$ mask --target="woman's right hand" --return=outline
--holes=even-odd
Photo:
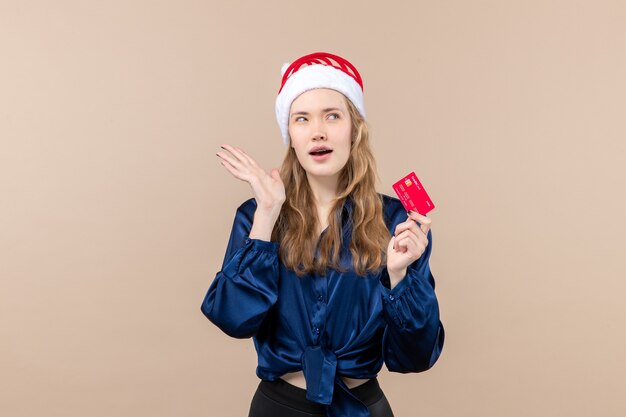
[[[227,144],[223,144],[222,149],[229,151],[229,153],[222,151],[215,153],[221,159],[220,163],[234,176],[239,179],[249,183],[253,190],[258,208],[273,211],[279,211],[286,198],[284,183],[282,181],[279,170],[275,168],[271,170],[270,174],[266,173],[256,162],[256,161],[241,149]]]

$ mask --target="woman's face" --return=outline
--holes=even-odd
[[[309,176],[330,179],[338,179],[339,173],[345,165],[349,158],[351,150],[351,135],[352,125],[350,116],[343,94],[331,89],[315,89],[304,92],[293,101],[290,110],[288,130],[292,146],[300,163]],[[311,152],[320,147],[331,150],[331,152],[316,155]]]

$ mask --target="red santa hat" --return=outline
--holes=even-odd
[[[290,111],[292,102],[301,94],[308,90],[320,88],[327,88],[335,90],[343,94],[355,105],[362,117],[365,117],[363,90],[363,83],[360,75],[356,68],[347,60],[339,56],[324,52],[316,52],[299,58],[291,64],[285,63],[281,70],[282,79],[275,106],[276,116],[285,146],[289,144],[288,124]]]

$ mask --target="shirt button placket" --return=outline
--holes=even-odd
[[[320,332],[321,332],[320,328],[316,325],[315,324],[312,328],[312,339],[314,344],[317,345],[319,344],[320,338]]]
[[[316,305],[314,309],[315,312],[313,317],[312,326],[312,334],[315,345],[320,343],[320,335],[325,325],[326,317],[326,305],[324,302],[327,283],[327,277],[318,276],[316,273],[313,280],[313,292],[314,300],[316,300]]]

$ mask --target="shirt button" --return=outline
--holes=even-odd
[[[321,302],[321,300],[322,302],[324,298],[323,295],[319,294],[321,295],[318,295],[317,300]]]
[[[390,294],[389,296],[389,300],[391,300],[391,301],[395,300],[395,297],[394,296]]]
[[[319,335],[320,331],[318,327],[316,325],[313,330],[314,330],[314,333]]]

